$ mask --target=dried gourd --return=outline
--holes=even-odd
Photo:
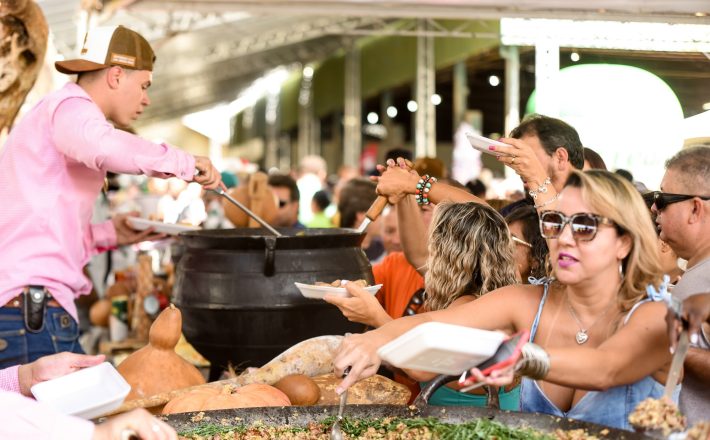
[[[177,355],[174,350],[181,334],[182,320],[180,311],[172,304],[162,311],[150,328],[148,344],[126,358],[117,368],[119,372],[131,386],[131,391],[125,400],[150,397],[154,395],[205,383],[205,379],[198,369]]]

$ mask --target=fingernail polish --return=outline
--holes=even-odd
[[[491,145],[487,148],[490,149],[488,150],[495,151],[495,146]]]
[[[697,344],[698,342],[698,334],[696,333],[692,333],[690,336],[690,342],[693,344]]]

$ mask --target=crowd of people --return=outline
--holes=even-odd
[[[377,195],[386,197],[391,206],[368,231],[362,246],[373,265],[374,279],[384,286],[375,298],[353,283],[347,285],[351,298],[325,297],[349,319],[373,327],[369,332],[346,336],[333,363],[337,374],[350,370],[337,392],[380,370],[378,348],[422,322],[437,321],[513,334],[529,330],[530,339],[517,366],[484,376],[475,368],[470,374],[487,385],[481,391],[461,392],[458,382],[450,382],[433,396],[432,403],[447,405],[494,405],[505,409],[544,413],[630,430],[628,415],[642,399],[661,397],[679,330],[688,325],[693,345],[686,358],[683,381],[672,394],[691,423],[710,415],[710,346],[704,325],[710,315],[710,248],[710,146],[684,149],[669,158],[659,191],[648,191],[627,173],[606,171],[603,159],[583,145],[575,129],[559,119],[533,114],[501,141],[508,146],[489,147],[498,160],[520,176],[527,196],[510,204],[487,200],[480,181],[459,182],[447,178],[446,168],[439,159],[407,157],[407,150],[394,151],[371,179],[345,167],[329,182],[323,158],[309,157],[294,174],[270,173],[267,183],[275,205],[274,226],[286,228],[358,227]],[[62,428],[74,438],[113,438],[135,432],[145,439],[177,438],[174,430],[141,410],[115,418],[99,426],[60,414],[29,399],[29,386],[101,362],[104,358],[81,354],[75,300],[92,289],[83,268],[94,254],[124,245],[165,237],[151,230],[135,231],[126,219],[135,209],[173,221],[186,217],[209,228],[231,227],[213,193],[207,190],[240,185],[236,176],[219,172],[207,157],[194,156],[167,144],[156,144],[113,126],[129,126],[150,102],[147,92],[155,59],[149,44],[139,35],[121,26],[92,30],[84,58],[57,62],[59,72],[78,74],[77,81],[46,97],[13,129],[0,157],[0,199],[15,201],[0,213],[0,369],[0,408],[22,422],[0,425],[0,437],[21,438]],[[92,212],[108,172],[178,179],[171,194],[171,185],[155,185],[155,193],[140,200],[122,199],[126,209],[101,223],[92,223]],[[428,372],[394,370],[394,377],[415,391],[434,376]],[[680,313],[671,312],[662,300],[667,290],[683,302]],[[131,52],[132,57],[108,57],[115,50]]]

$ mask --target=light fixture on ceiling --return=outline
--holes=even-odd
[[[490,75],[488,79],[489,84],[494,87],[498,86],[500,83],[500,78],[496,75]]]
[[[705,12],[696,12],[693,14],[697,17],[705,17],[709,14]]]
[[[575,51],[571,53],[570,56],[571,61],[576,62],[577,62],[580,60],[580,56],[578,52]]]
[[[706,111],[710,110],[710,102],[707,102],[703,104],[702,107],[703,110]]]
[[[397,116],[398,112],[397,108],[393,106],[389,106],[386,110],[386,113],[389,118],[394,118]]]
[[[431,97],[431,101],[433,105],[438,106],[440,103],[441,105],[442,100],[441,96],[438,94],[433,94]]]
[[[303,77],[307,79],[311,79],[313,77],[314,71],[313,67],[310,65],[306,65],[303,69],[302,74],[303,72]]]
[[[412,100],[411,100],[407,102],[407,109],[411,112],[416,112],[418,109],[418,105],[416,101]]]
[[[375,124],[379,121],[379,117],[377,113],[373,112],[369,112],[367,115],[367,120],[369,124]]]

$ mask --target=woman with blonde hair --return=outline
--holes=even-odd
[[[493,290],[518,282],[512,240],[503,217],[491,207],[473,202],[465,203],[444,202],[436,206],[428,234],[426,262],[421,270],[425,278],[425,294],[423,309],[427,311],[441,310],[467,303]],[[488,398],[478,390],[474,393],[461,393],[456,390],[459,386],[454,382],[438,390],[430,399],[430,403],[438,405],[456,405],[485,406]],[[341,298],[326,296],[326,301],[331,302],[345,312],[353,303],[368,301],[362,308],[365,312],[357,321],[369,324],[382,321],[373,317],[385,315],[381,305],[370,295],[356,295],[351,298]],[[502,409],[518,409],[519,388],[514,386],[498,390],[498,400]],[[435,375],[422,372],[406,371],[409,376],[419,381],[430,381]]]
[[[548,240],[550,264],[555,281],[539,285],[517,285],[501,288],[462,306],[395,320],[371,332],[346,338],[340,348],[334,363],[337,373],[351,365],[352,371],[339,387],[338,391],[375,372],[380,362],[376,352],[378,348],[417,325],[431,320],[513,333],[529,329],[531,344],[527,346],[519,372],[523,377],[520,404],[521,411],[546,413],[629,430],[628,415],[642,399],[662,396],[670,361],[669,346],[665,330],[666,305],[645,299],[647,285],[660,286],[661,274],[653,225],[640,195],[630,183],[608,172],[594,170],[585,173],[573,172],[561,192],[557,210],[542,212],[540,216],[541,233]]]
[[[423,306],[425,311],[436,311],[468,303],[489,292],[518,282],[512,240],[504,218],[491,207],[473,202],[465,203],[441,203],[436,207],[428,239],[428,254],[425,277],[426,296]],[[511,384],[506,387],[493,387],[488,390],[478,390],[467,393],[458,391],[458,382],[450,382],[433,393],[429,400],[429,404],[444,406],[456,405],[484,407],[490,401],[497,402],[500,408],[506,410],[517,410],[519,405],[519,384]],[[406,370],[409,376],[420,381],[428,381],[434,378],[434,374]]]
[[[492,290],[517,283],[516,269],[513,254],[513,244],[504,219],[500,214],[488,206],[471,202],[467,203],[442,203],[436,207],[428,239],[428,255],[425,275],[426,295],[424,306],[427,311],[442,310],[450,306],[468,302]]]

